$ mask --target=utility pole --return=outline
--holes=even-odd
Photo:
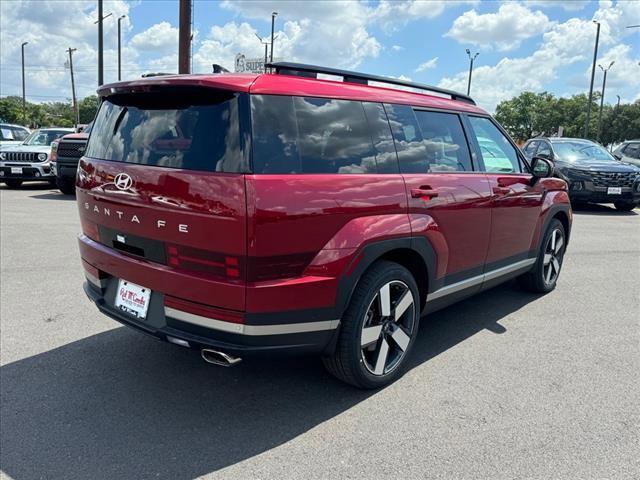
[[[274,38],[274,34],[275,18],[278,14],[279,13],[274,11],[273,13],[272,11],[271,22],[271,35],[270,56],[270,62],[273,62],[273,52]]]
[[[191,0],[180,0],[179,9],[179,51],[178,72],[181,74],[186,74],[190,73],[190,62],[191,40],[191,19],[192,5]]]
[[[72,94],[73,105],[75,113],[75,123],[76,129],[79,122],[79,110],[77,102],[76,95],[74,79],[73,63],[72,56],[73,52],[77,50],[77,49],[69,47],[68,51],[69,57],[69,64],[71,80]]]
[[[22,70],[22,111],[23,123],[27,124],[26,123],[26,103],[25,82],[25,75],[24,52],[24,47],[30,42],[23,42],[21,46]]]
[[[126,15],[123,15],[118,18],[118,25],[117,23],[118,29],[118,81],[121,81],[121,23],[122,19],[126,18]]]
[[[103,20],[107,18],[113,14],[111,13],[103,17],[103,0],[98,0],[98,20],[93,24],[98,24],[98,86],[104,85],[104,71],[103,52],[104,48],[103,35]]]
[[[596,21],[593,21],[597,26],[596,38],[595,42],[592,69],[590,87],[589,96],[588,100],[587,113],[583,136],[586,140],[588,138],[591,107],[593,95],[593,89],[597,56],[600,28],[600,23]]]
[[[610,68],[614,65],[615,61],[612,61],[606,69],[602,65],[598,65],[599,67],[604,73],[602,89],[601,99],[599,111],[598,122],[598,131],[596,140],[599,141],[601,133],[601,124],[603,108],[605,90],[606,86],[607,73]]]
[[[472,75],[473,67],[475,59],[479,54],[479,52],[476,52],[472,57],[470,50],[466,48],[466,52],[469,58],[470,62],[468,78],[467,96],[468,95],[470,94],[470,90]]]

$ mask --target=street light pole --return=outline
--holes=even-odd
[[[74,78],[73,65],[72,56],[73,52],[77,50],[77,49],[69,47],[68,51],[69,57],[69,63],[71,80],[72,94],[73,105],[75,113],[75,119],[76,119],[75,123],[76,129],[79,122],[79,110],[76,97]]]
[[[583,136],[586,140],[588,138],[591,107],[593,95],[593,89],[597,56],[599,40],[600,27],[600,23],[596,21],[593,21],[597,26],[596,38],[595,42],[592,69],[590,87],[588,102],[586,119]]]
[[[127,15],[123,15],[118,18],[118,81],[122,80],[121,79],[121,22],[126,16]]]
[[[614,65],[615,61],[612,61],[606,69],[602,65],[598,65],[600,69],[604,72],[602,90],[600,106],[599,110],[598,123],[598,131],[596,140],[599,141],[601,134],[601,126],[603,107],[605,90],[606,86],[607,73],[610,68]]]
[[[24,53],[24,47],[30,42],[23,42],[21,46],[22,70],[22,111],[23,123],[26,123],[26,104],[25,83],[25,76]]]
[[[274,38],[274,34],[275,18],[278,14],[279,13],[274,11],[273,13],[272,11],[271,22],[271,35],[270,56],[270,62],[273,62],[273,54]]]
[[[479,55],[479,52],[476,52],[472,57],[470,50],[466,48],[466,52],[469,58],[470,62],[468,80],[467,95],[471,94],[470,93],[470,90],[472,74],[474,62],[475,58]]]

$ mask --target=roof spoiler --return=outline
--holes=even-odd
[[[344,77],[343,81],[347,83],[354,83],[368,85],[370,81],[407,87],[448,96],[453,100],[459,101],[475,105],[477,104],[470,96],[457,92],[446,89],[390,77],[379,76],[344,70],[305,64],[288,62],[272,62],[265,65],[266,67],[274,70],[276,74],[291,75],[312,78],[318,78],[318,74],[324,74]]]

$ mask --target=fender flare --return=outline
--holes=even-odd
[[[399,249],[410,250],[418,254],[424,261],[427,273],[427,291],[430,292],[436,289],[436,282],[435,277],[437,257],[434,249],[426,237],[415,237],[408,236],[372,242],[366,244],[353,256],[353,260],[348,264],[340,278],[336,300],[336,312],[340,318],[349,304],[356,287],[361,277],[373,263],[388,253]]]

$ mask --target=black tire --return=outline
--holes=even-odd
[[[58,188],[63,194],[68,195],[75,195],[75,179],[67,177],[57,177],[56,182]]]
[[[15,189],[19,188],[22,184],[23,182],[22,180],[12,179],[8,179],[4,180],[4,182],[7,186],[7,187],[11,189]]]
[[[373,389],[382,387],[394,381],[403,374],[419,327],[420,303],[419,293],[415,280],[409,271],[397,263],[386,261],[378,261],[365,272],[354,291],[349,305],[342,318],[339,336],[334,354],[323,358],[323,362],[328,371],[337,378],[358,388]],[[378,338],[371,337],[369,344],[365,345],[365,331],[376,330],[380,329]],[[383,316],[383,289],[388,289],[387,300],[387,316]],[[377,308],[379,313],[377,321],[373,313]],[[375,368],[369,361],[375,357]],[[380,362],[383,367],[378,371]],[[407,307],[409,301],[413,302]]]
[[[614,205],[617,210],[625,212],[629,212],[633,210],[636,206],[637,205],[633,202],[617,201],[619,202],[614,202]]]
[[[560,272],[567,244],[566,233],[563,224],[557,219],[553,219],[550,223],[544,235],[536,261],[532,269],[518,278],[520,285],[527,290],[537,293],[547,293],[555,289]],[[557,231],[555,243],[557,245],[559,241],[558,234],[561,236],[562,245],[552,255],[548,263],[546,262],[552,242],[552,235]],[[550,268],[553,277],[547,277]]]
[[[53,179],[49,179],[48,182],[52,187],[57,187],[57,179],[55,178],[51,178]]]

